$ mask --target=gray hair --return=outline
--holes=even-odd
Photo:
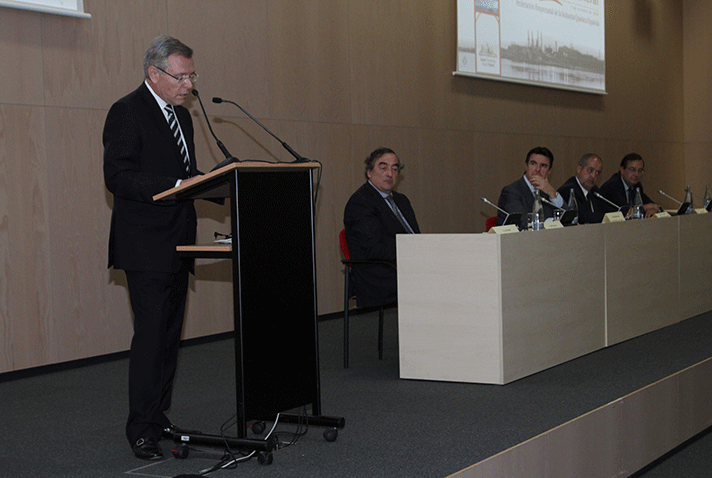
[[[152,65],[165,71],[168,66],[168,57],[173,54],[177,54],[186,58],[192,58],[193,50],[177,39],[168,35],[160,35],[152,41],[145,53],[143,62],[145,79],[149,77],[148,69]]]

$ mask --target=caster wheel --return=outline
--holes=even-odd
[[[257,455],[258,462],[262,465],[264,466],[271,465],[273,462],[273,456],[271,452],[259,452]]]
[[[253,433],[258,435],[264,432],[266,427],[265,422],[261,421],[260,421],[253,423],[251,427]]]
[[[172,450],[172,452],[175,458],[180,459],[185,459],[188,457],[189,453],[189,448],[187,445],[183,445],[177,450]]]
[[[335,429],[328,429],[323,432],[323,436],[326,441],[328,442],[332,442],[336,441],[338,434],[338,430],[334,428]]]

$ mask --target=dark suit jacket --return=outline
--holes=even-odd
[[[605,197],[614,203],[619,206],[625,206],[629,204],[620,171],[613,174],[610,179],[603,184],[600,189],[600,193]],[[644,193],[642,183],[639,183],[632,188],[638,187],[640,188],[643,204],[648,204],[654,202]]]
[[[142,83],[138,88],[112,105],[106,119],[103,133],[104,155],[104,175],[106,187],[114,196],[110,233],[108,266],[118,269],[137,271],[177,272],[181,265],[181,260],[176,251],[176,245],[195,244],[197,219],[192,201],[154,202],[151,196],[175,186],[178,179],[188,178],[180,152],[163,113],[146,85]],[[191,162],[191,175],[197,174],[192,121],[188,110],[179,106],[174,108],[185,138]]]
[[[346,205],[344,213],[344,223],[350,258],[356,260],[381,260],[396,263],[396,234],[407,233],[389,206],[375,187],[366,181],[351,197]],[[382,305],[397,300],[397,277],[395,268],[382,265],[377,266],[359,267],[354,268],[354,283],[358,307]],[[394,191],[393,196],[396,203],[409,225],[416,233],[420,232],[414,211],[407,197]]]
[[[578,206],[579,216],[579,224],[594,223],[598,223],[602,222],[604,213],[616,211],[616,209],[606,203],[592,194],[597,191],[600,193],[598,187],[594,185],[589,194],[585,196],[582,188],[579,184],[575,176],[572,176],[557,190],[564,200],[565,205],[569,201],[570,189],[574,188],[574,196]]]
[[[498,207],[510,213],[521,213],[522,215],[519,226],[520,229],[526,229],[527,223],[527,213],[531,212],[534,204],[534,196],[530,190],[523,176],[516,181],[504,187],[501,192],[498,202]],[[554,213],[554,208],[543,202],[545,218],[553,217]],[[504,213],[498,211],[498,224],[502,226],[506,217]],[[546,194],[541,191],[541,197],[548,200],[552,199]]]

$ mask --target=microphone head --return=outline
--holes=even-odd
[[[197,89],[192,89],[191,92],[194,96],[198,97],[199,95]]]
[[[212,100],[213,103],[222,103],[223,101],[223,99],[219,97],[213,97]]]

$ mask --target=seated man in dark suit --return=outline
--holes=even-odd
[[[633,206],[636,188],[640,188],[641,196],[646,218],[650,217],[659,211],[660,207],[651,200],[644,192],[640,179],[644,173],[644,162],[641,156],[636,153],[628,153],[622,160],[620,164],[620,171],[613,174],[611,178],[602,185],[600,189],[601,194],[615,204],[619,206]]]
[[[564,203],[568,203],[571,189],[574,189],[574,195],[578,208],[578,224],[601,223],[605,213],[615,211],[613,207],[594,195],[594,193],[599,191],[596,183],[602,172],[602,161],[600,157],[593,153],[586,153],[579,159],[575,175],[569,178],[558,190],[564,199]]]
[[[553,187],[548,180],[554,161],[553,153],[546,147],[535,147],[528,152],[525,161],[525,172],[521,178],[503,188],[498,201],[498,207],[508,213],[521,213],[522,217],[519,224],[519,229],[526,229],[527,223],[527,213],[531,212],[534,204],[534,191],[539,190],[542,198],[558,207],[562,207],[564,203],[562,197]],[[543,203],[545,218],[552,217],[554,213],[554,208],[545,202]],[[500,211],[498,215],[498,224],[502,226],[507,216]]]
[[[389,148],[379,148],[371,153],[365,161],[367,182],[360,187],[347,202],[344,213],[345,234],[349,249],[350,258],[356,260],[380,260],[396,263],[396,234],[420,233],[414,211],[407,197],[393,190],[397,182],[398,175],[402,167],[396,154]],[[397,298],[397,277],[395,268],[384,265],[355,267],[354,272],[354,283],[358,307],[378,306],[394,302]]]

